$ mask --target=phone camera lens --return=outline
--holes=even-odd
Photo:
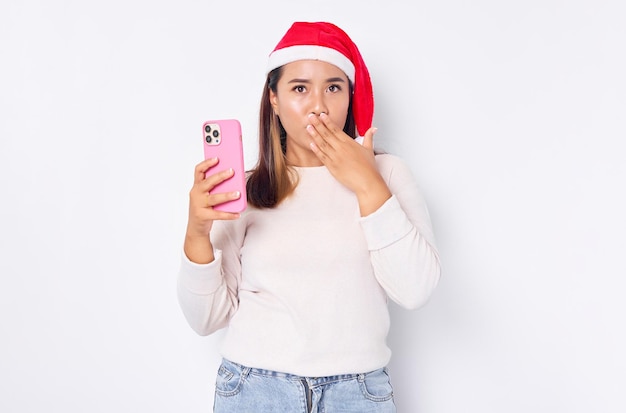
[[[211,135],[207,135],[205,139],[207,143],[211,143],[212,142],[212,138]]]
[[[219,132],[218,130],[214,130],[212,134],[213,134],[213,137],[217,138],[219,136]]]
[[[207,134],[210,133],[211,133],[211,127],[210,125],[206,125],[205,128],[205,130]]]

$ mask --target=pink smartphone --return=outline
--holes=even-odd
[[[214,206],[214,209],[229,212],[241,212],[245,210],[247,206],[246,189],[246,176],[244,167],[243,148],[241,127],[239,121],[234,119],[209,120],[204,123],[202,128],[205,159],[217,157],[220,162],[208,173],[213,173],[231,168],[234,170],[234,175],[229,179],[219,184],[212,189],[212,193],[238,191],[242,194],[239,199],[227,202]]]

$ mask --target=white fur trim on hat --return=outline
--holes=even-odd
[[[342,70],[347,76],[351,82],[354,82],[355,68],[352,62],[344,55],[340,52],[334,49],[322,46],[312,45],[295,45],[276,50],[270,54],[266,72],[266,74],[275,69],[288,63],[300,60],[318,60],[333,64]]]

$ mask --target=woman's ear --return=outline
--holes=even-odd
[[[277,96],[275,92],[274,91],[270,89],[269,92],[269,100],[275,115],[277,116],[279,115],[278,110]]]

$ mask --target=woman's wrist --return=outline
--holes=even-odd
[[[382,177],[375,182],[372,182],[368,187],[356,192],[358,202],[361,216],[364,217],[371,214],[380,208],[392,195],[392,194]]]
[[[191,234],[188,232],[185,237],[184,246],[184,252],[188,259],[193,262],[199,264],[207,264],[215,260],[213,249],[213,247],[208,234],[202,235]]]

